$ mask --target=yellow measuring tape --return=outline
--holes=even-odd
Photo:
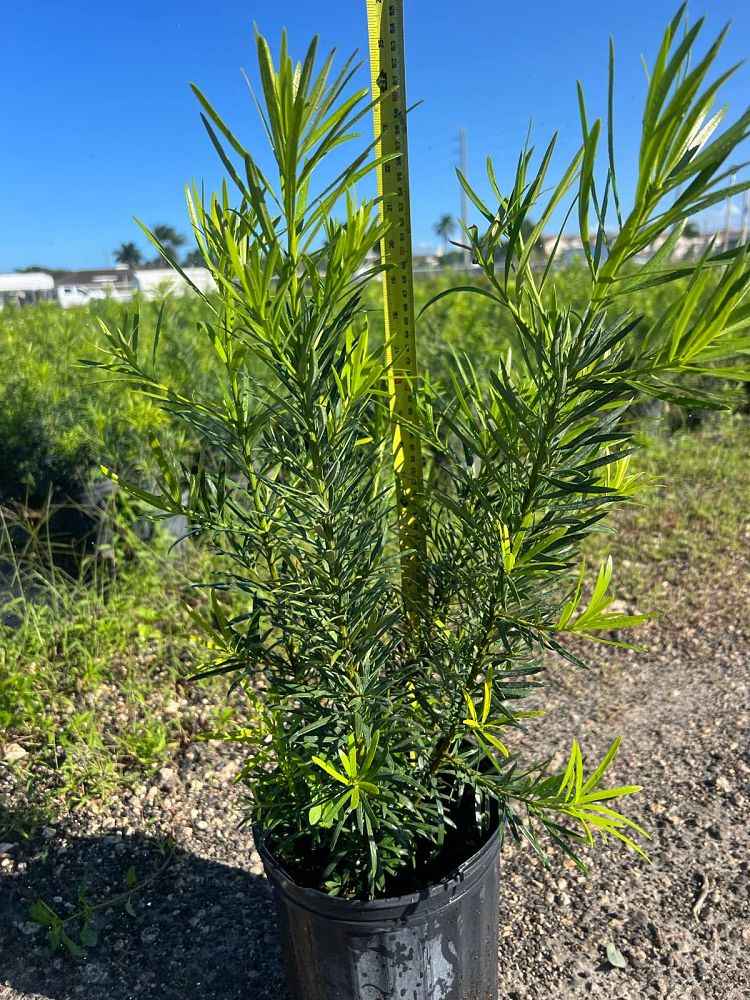
[[[377,156],[394,156],[377,170],[381,217],[389,225],[381,246],[381,260],[387,267],[383,277],[387,365],[393,432],[394,463],[399,520],[403,591],[407,610],[413,611],[424,597],[423,557],[426,545],[422,519],[423,503],[423,471],[420,439],[411,428],[418,423],[413,383],[417,373],[407,137],[403,15],[403,0],[367,0],[368,27],[373,98],[380,99],[373,109]]]

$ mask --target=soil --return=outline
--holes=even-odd
[[[557,661],[550,662],[544,701],[550,713],[534,730],[535,751],[563,757],[575,736],[592,759],[603,753],[617,734],[624,744],[610,774],[613,783],[640,782],[645,790],[631,802],[630,814],[651,832],[650,865],[627,854],[614,842],[588,853],[589,877],[558,858],[550,871],[510,842],[504,846],[501,877],[500,1000],[594,997],[623,1000],[664,997],[673,1000],[739,1000],[750,997],[750,853],[747,846],[750,809],[750,570],[740,555],[722,579],[704,591],[681,583],[678,570],[665,583],[666,605],[680,610],[649,625],[640,637],[649,653],[595,646],[592,670],[584,672]],[[237,746],[200,744],[188,748],[146,783],[123,794],[116,802],[80,811],[26,839],[8,833],[0,850],[0,912],[5,917],[0,948],[0,1000],[260,1000],[285,997],[280,953],[267,886],[247,828],[236,829],[242,810],[241,789],[230,781],[242,758]],[[73,912],[82,880],[92,901],[120,892],[131,865],[140,881],[162,868],[161,874],[133,899],[134,917],[120,907],[100,912],[93,921],[100,940],[82,960],[49,951],[45,930],[29,920],[27,907],[40,897],[61,914]],[[6,783],[5,819],[22,801],[0,772],[0,795]],[[627,965],[617,969],[607,957],[607,945],[613,942]]]

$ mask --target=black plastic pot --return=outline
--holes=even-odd
[[[27,602],[47,602],[53,598],[54,589],[40,585],[34,573],[41,568],[61,570],[74,580],[82,580],[100,587],[102,593],[106,593],[115,571],[111,502],[111,495],[117,487],[107,479],[86,486],[70,487],[46,493],[46,499],[10,508],[0,507],[0,625],[18,629],[24,622],[22,607]],[[2,546],[6,539],[11,545]]]
[[[8,522],[6,530],[15,553],[22,554],[37,535],[36,550],[50,555],[55,566],[77,580],[85,561],[95,560],[102,565],[113,560],[113,536],[110,501],[117,488],[111,480],[103,479],[87,485],[66,485],[50,491],[35,502],[32,497],[27,503],[18,504],[22,514],[13,516]]]
[[[275,899],[287,969],[291,1000],[497,1000],[497,974],[500,834],[496,829],[481,849],[450,876],[422,892],[399,897],[363,902],[345,900],[297,885],[263,847],[256,834],[256,841]]]

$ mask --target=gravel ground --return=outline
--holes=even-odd
[[[592,851],[588,878],[560,860],[550,872],[510,844],[504,846],[501,897],[500,979],[502,1000],[590,997],[617,1000],[665,997],[675,1000],[750,999],[750,875],[747,832],[750,821],[750,572],[744,563],[706,592],[680,588],[679,577],[665,582],[671,607],[683,606],[679,622],[669,614],[645,629],[646,654],[596,646],[594,668],[586,673],[557,662],[550,664],[546,700],[551,712],[534,734],[544,753],[566,750],[575,735],[590,754],[602,754],[616,734],[625,737],[612,780],[641,782],[646,789],[634,802],[635,816],[652,832],[651,865],[625,855],[614,843]],[[260,1000],[285,997],[281,960],[268,891],[247,831],[237,829],[242,794],[230,781],[242,757],[233,746],[200,744],[186,749],[149,781],[101,809],[89,808],[41,830],[33,839],[0,847],[0,912],[5,916],[0,949],[0,1000],[146,1000]],[[139,880],[161,872],[134,900],[135,916],[115,907],[95,918],[100,941],[83,960],[49,952],[45,931],[28,920],[27,906],[40,897],[61,913],[72,912],[83,880],[93,901],[120,892],[130,865]],[[606,944],[613,941],[628,963],[618,970],[607,961]]]
[[[590,859],[588,878],[567,862],[546,871],[533,866],[529,858],[509,850],[504,859],[500,951],[501,975],[508,1000],[588,996],[616,1000],[665,997],[675,1000],[739,1000],[750,997],[750,853],[747,846],[750,815],[750,602],[747,589],[712,595],[712,620],[699,623],[706,613],[692,614],[693,623],[677,627],[665,620],[651,626],[646,635],[651,652],[600,656],[593,677],[556,665],[550,670],[555,711],[542,738],[552,749],[579,735],[584,748],[601,755],[614,737],[623,734],[623,745],[610,777],[617,784],[635,780],[645,787],[628,812],[651,833],[650,865],[626,855],[614,845],[598,849]],[[625,970],[614,969],[606,959],[606,944],[612,940],[628,962]]]

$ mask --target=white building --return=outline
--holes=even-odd
[[[64,308],[85,305],[93,300],[111,298],[122,301],[130,301],[135,286],[132,269],[125,265],[115,267],[74,271],[58,275],[55,282],[59,304]]]
[[[126,266],[120,267],[72,272],[57,278],[57,295],[60,305],[64,308],[84,305],[96,299],[110,298],[121,301],[129,301],[136,292],[150,300],[164,294],[183,294],[193,290],[179,273],[169,268],[134,269]],[[215,290],[216,286],[210,273],[206,268],[184,268],[185,275],[203,294]]]
[[[192,291],[190,284],[184,280],[180,273],[169,268],[151,268],[134,271],[134,277],[137,289],[146,299],[152,299],[164,294],[183,294]],[[216,285],[209,270],[201,267],[185,267],[183,270],[190,283],[202,293],[206,294],[216,290]]]
[[[21,273],[0,274],[0,309],[7,302],[22,306],[36,303],[42,301],[56,299],[55,284],[53,277],[45,272],[25,272]]]

